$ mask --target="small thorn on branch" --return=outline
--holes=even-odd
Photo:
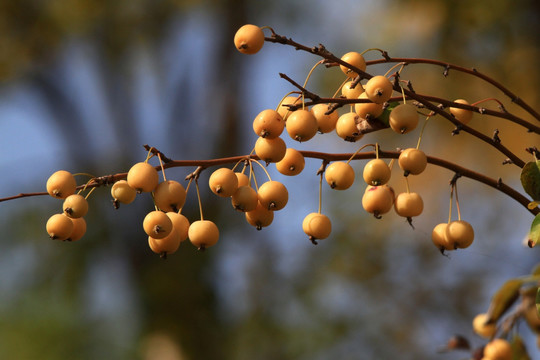
[[[382,54],[382,56],[385,60],[390,61],[391,59],[391,58],[388,53],[387,51],[382,51],[381,56]]]
[[[443,76],[446,77],[449,75],[450,65],[446,65],[444,70],[443,72]]]
[[[525,149],[528,153],[532,154],[536,159],[539,159],[540,157],[540,150],[536,147],[529,147]]]
[[[146,144],[142,146],[146,149],[146,150],[151,152],[153,155],[158,156],[158,155],[160,156],[162,161],[165,163],[171,162],[172,160],[164,155],[162,152],[157,149]]]
[[[492,139],[494,143],[498,143],[497,144],[501,143],[501,140],[499,136],[498,137],[499,131],[498,129],[495,129],[493,135]]]
[[[455,135],[459,135],[460,131],[462,130],[462,126],[461,125],[457,125],[455,129],[452,132],[453,137]]]
[[[505,159],[502,163],[502,165],[513,164],[513,161],[510,159],[509,158]]]
[[[503,183],[502,178],[499,177],[497,181],[497,186],[498,188],[502,187]]]

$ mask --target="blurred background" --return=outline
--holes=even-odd
[[[317,210],[319,161],[308,159],[303,174],[287,179],[269,165],[272,178],[284,182],[290,193],[289,205],[276,214],[273,225],[258,232],[225,200],[212,195],[205,184],[211,170],[202,172],[200,183],[205,217],[217,223],[221,233],[219,244],[202,254],[187,242],[165,261],[150,251],[140,222],[153,207],[150,196],[141,195],[132,204],[113,209],[108,188],[99,188],[91,195],[87,235],[75,243],[49,241],[44,229],[48,216],[61,211],[61,202],[49,197],[32,197],[0,203],[0,359],[313,359],[464,359],[467,353],[438,354],[437,350],[456,332],[468,337],[475,347],[484,341],[472,333],[471,322],[475,314],[486,311],[492,294],[508,278],[528,274],[540,258],[538,251],[522,245],[533,216],[519,204],[492,189],[468,179],[458,180],[462,218],[473,224],[477,238],[470,248],[442,256],[430,241],[432,227],[447,220],[451,172],[430,165],[423,175],[409,179],[411,188],[424,197],[424,214],[414,221],[414,229],[393,213],[378,221],[361,209],[363,161],[356,161],[357,181],[351,189],[341,192],[323,187],[323,210],[333,222],[332,236],[313,247],[300,228],[304,215]],[[337,55],[377,47],[387,50],[391,56],[433,58],[475,68],[502,83],[534,107],[539,102],[540,2],[531,0],[466,1],[436,0],[323,1],[161,0],[108,1],[104,0],[1,0],[0,5],[0,165],[0,198],[24,192],[44,191],[47,177],[58,169],[102,175],[124,172],[134,163],[146,159],[143,143],[154,146],[173,159],[206,159],[250,153],[256,139],[250,125],[261,110],[276,107],[283,96],[294,89],[277,75],[281,71],[301,83],[318,57],[268,42],[256,56],[241,55],[233,46],[233,35],[243,23],[272,26],[275,31],[311,47],[321,43]],[[518,167],[501,164],[505,157],[465,133],[452,137],[453,125],[439,116],[426,127],[421,148],[428,154],[445,158],[504,181],[521,191]],[[509,111],[535,122],[493,87],[453,71],[445,78],[440,67],[412,64],[401,73],[420,93],[473,102],[491,96],[501,100]],[[387,130],[367,135],[357,143],[346,143],[334,134],[318,135],[307,143],[285,142],[296,149],[353,153],[361,144],[379,142],[383,150],[416,146],[419,129],[402,137]],[[523,159],[531,160],[523,148],[540,144],[521,127],[476,114],[470,125],[489,135],[498,127],[503,143]],[[338,68],[316,69],[307,88],[330,97],[344,79]],[[193,222],[199,217],[195,191],[191,188],[183,212]],[[533,359],[539,356],[535,337],[524,324],[519,327]],[[167,169],[167,178],[182,181],[193,168]],[[390,184],[400,193],[405,184],[396,167]],[[367,68],[371,74],[384,74],[390,65]],[[365,58],[376,59],[379,54],[370,51]]]

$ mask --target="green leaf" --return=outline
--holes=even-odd
[[[390,112],[397,106],[401,104],[398,102],[391,102],[384,110],[382,114],[378,117],[377,116],[377,120],[381,122],[387,126],[389,126],[389,118]]]
[[[540,240],[540,214],[537,214],[534,219],[531,225],[531,228],[529,232],[528,239],[528,243],[529,247],[534,247]]]
[[[487,313],[488,316],[487,323],[496,323],[500,318],[514,303],[519,297],[519,291],[523,283],[523,279],[512,279],[505,282],[494,295],[491,301],[490,306]]]
[[[529,360],[531,359],[528,353],[524,343],[521,337],[516,333],[513,337],[511,341],[512,353],[512,359],[515,360]]]
[[[540,160],[533,162],[527,162],[523,168],[520,176],[522,185],[526,193],[530,195],[532,199],[536,201],[540,201]]]

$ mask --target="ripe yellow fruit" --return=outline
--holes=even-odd
[[[210,175],[209,180],[209,186],[212,192],[217,195],[221,197],[228,197],[232,196],[238,187],[238,177],[236,173],[232,170],[228,168],[219,168]]]
[[[305,166],[305,160],[303,155],[297,150],[293,148],[287,148],[285,155],[282,160],[276,163],[276,168],[281,174],[289,176],[293,176],[297,175],[302,172]]]
[[[486,313],[481,313],[476,315],[472,323],[473,331],[480,336],[488,339],[493,337],[495,335],[497,328],[495,323],[486,324],[488,317]]]
[[[491,340],[488,344],[485,345],[483,353],[484,358],[492,360],[512,360],[512,347],[509,341],[502,339],[499,338]]]
[[[318,213],[309,213],[304,219],[302,225],[303,230],[309,237],[312,242],[316,244],[315,240],[320,239],[318,240],[326,239],[330,235],[332,227],[330,219],[326,215]]]
[[[154,201],[156,206],[163,211],[167,212],[172,211],[176,212],[183,207],[186,199],[186,192],[185,188],[181,184],[176,181],[172,180],[167,180],[159,183],[154,192]]]
[[[410,174],[415,175],[422,173],[425,169],[427,165],[427,158],[424,152],[418,149],[414,148],[410,148],[403,150],[400,154],[398,161],[399,167],[404,171],[404,175],[407,176]]]
[[[266,138],[259,137],[255,144],[255,152],[258,157],[263,161],[267,163],[277,162],[283,159],[285,155],[287,147],[284,141],[279,137],[270,139]]]
[[[318,130],[318,126],[317,121],[315,117],[309,110],[304,109],[300,109],[293,112],[289,116],[286,123],[286,128],[289,135],[292,139],[301,142],[307,141],[314,137]]]
[[[363,55],[357,52],[348,52],[341,57],[341,60],[357,68],[362,71],[366,71],[366,63]],[[343,65],[340,65],[340,68],[345,75],[350,78],[353,78],[359,75],[356,72]]]
[[[76,190],[76,182],[73,176],[70,172],[63,170],[59,170],[52,174],[47,180],[46,187],[48,194],[52,196],[52,197],[64,199],[70,195],[74,194]]]
[[[238,180],[238,187],[243,186],[248,186],[249,184],[249,177],[245,174],[241,172],[235,172],[235,174]]]
[[[189,227],[188,236],[192,244],[198,248],[199,250],[203,250],[214,245],[218,242],[219,236],[219,230],[215,223],[209,220],[197,220],[192,223]]]
[[[63,205],[63,211],[68,217],[73,218],[78,218],[82,217],[87,214],[88,208],[88,203],[84,196],[77,194],[73,194],[65,198]]]
[[[450,113],[459,121],[464,124],[465,124],[469,123],[473,116],[473,112],[471,110],[463,109],[455,107],[450,107]],[[453,101],[456,103],[462,104],[466,105],[469,105],[469,101],[462,99],[458,99]]]
[[[175,212],[167,212],[166,214],[170,219],[172,223],[173,227],[178,233],[181,242],[185,241],[188,237],[188,229],[190,224],[188,219],[183,215],[179,213]]]
[[[329,114],[325,114],[329,109],[329,105],[325,104],[315,104],[310,110],[314,116],[317,122],[318,128],[319,133],[328,133],[334,130],[339,116],[337,110],[335,110]]]
[[[234,37],[234,42],[236,49],[242,53],[251,55],[256,53],[263,47],[264,43],[264,34],[261,28],[255,25],[250,24],[246,24],[239,28],[236,33]]]
[[[154,190],[157,186],[159,182],[158,172],[153,166],[145,162],[139,162],[132,166],[128,172],[127,177],[127,181],[130,187],[134,189],[138,192],[150,192]]]
[[[231,197],[231,202],[233,207],[237,210],[243,212],[248,212],[256,209],[258,202],[258,195],[256,191],[252,187],[248,186],[240,186]]]
[[[245,216],[248,223],[253,226],[258,230],[260,230],[264,227],[268,226],[272,223],[274,216],[274,212],[270,210],[266,207],[260,204],[259,202],[255,210],[250,211],[245,213]]]
[[[474,231],[472,226],[467,222],[463,220],[457,220],[449,223],[447,227],[445,232],[446,238],[449,243],[454,245],[455,248],[465,248],[469,247],[472,243],[474,239]]]
[[[409,193],[400,193],[395,199],[394,206],[396,213],[400,216],[409,218],[420,215],[423,210],[423,201],[420,195],[416,193],[411,192]]]
[[[435,246],[440,250],[455,250],[455,247],[447,241],[446,236],[446,229],[448,225],[448,223],[441,223],[437,225],[436,225],[432,231],[432,241]]]
[[[85,233],[87,228],[87,226],[86,222],[84,218],[80,217],[81,218],[73,218],[71,219],[73,224],[73,230],[70,235],[67,239],[67,241],[76,241],[82,238],[82,237]]]
[[[417,127],[419,119],[419,115],[415,106],[408,103],[397,105],[390,113],[389,118],[389,124],[392,129],[396,132],[400,134],[404,134],[409,132],[413,130]]]
[[[275,181],[267,181],[260,186],[257,193],[259,202],[262,206],[272,211],[276,211],[280,210],[284,208],[288,201],[288,193],[287,189],[281,182]]]
[[[362,205],[364,209],[368,212],[373,214],[377,217],[390,211],[394,203],[394,199],[395,197],[393,189],[387,185],[377,186],[370,186],[369,184],[364,193],[362,200]]]
[[[165,237],[160,239],[156,239],[150,236],[148,238],[148,243],[151,250],[155,253],[160,254],[161,258],[166,258],[166,256],[175,252],[176,252],[181,242],[179,234],[177,229],[173,228],[169,234]]]
[[[383,105],[372,102],[370,103],[359,103],[355,104],[355,111],[361,119],[365,119],[369,120],[374,119],[380,116],[383,112]],[[364,91],[357,99],[368,99],[367,95]]]
[[[368,80],[368,81],[364,87],[364,90],[368,98],[375,103],[381,104],[387,101],[391,96],[393,92],[393,85],[387,77],[381,75],[377,75]]]
[[[340,116],[337,121],[336,126],[336,134],[340,137],[347,141],[354,142],[362,138],[363,136],[361,133],[360,135],[358,130],[357,125],[361,118],[354,112],[349,112]]]
[[[152,237],[156,239],[161,239],[167,236],[171,231],[173,227],[172,221],[170,219],[164,212],[155,210],[148,213],[145,217],[143,221],[143,228],[147,235]]]
[[[114,183],[111,189],[111,195],[114,200],[125,204],[129,204],[135,199],[136,195],[136,190],[129,186],[128,182],[125,180],[119,180]]]
[[[364,91],[364,89],[360,83],[356,84],[355,88],[351,88],[353,81],[347,81],[342,88],[342,95],[346,97],[348,99],[357,99]]]
[[[46,224],[46,230],[50,238],[54,240],[66,240],[69,238],[73,231],[74,226],[72,220],[64,214],[55,214],[51,216],[48,220]]]
[[[384,160],[380,159],[373,159],[368,162],[364,167],[363,172],[363,177],[365,182],[369,185],[376,186],[386,184],[390,179],[391,175],[391,171],[388,165]]]
[[[339,190],[345,190],[349,188],[354,182],[355,178],[355,174],[354,170],[351,165],[345,162],[337,161],[332,163],[326,168],[325,173],[325,179],[332,189]]]
[[[256,135],[263,137],[270,138],[274,138],[280,136],[283,131],[285,126],[285,122],[280,114],[276,111],[272,109],[266,109],[259,113],[255,118],[253,122],[253,129]]]

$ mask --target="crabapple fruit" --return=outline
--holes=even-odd
[[[52,196],[52,197],[64,199],[70,195],[74,194],[76,190],[76,182],[73,176],[70,172],[63,170],[59,170],[52,174],[47,180],[46,187],[48,194]]]

